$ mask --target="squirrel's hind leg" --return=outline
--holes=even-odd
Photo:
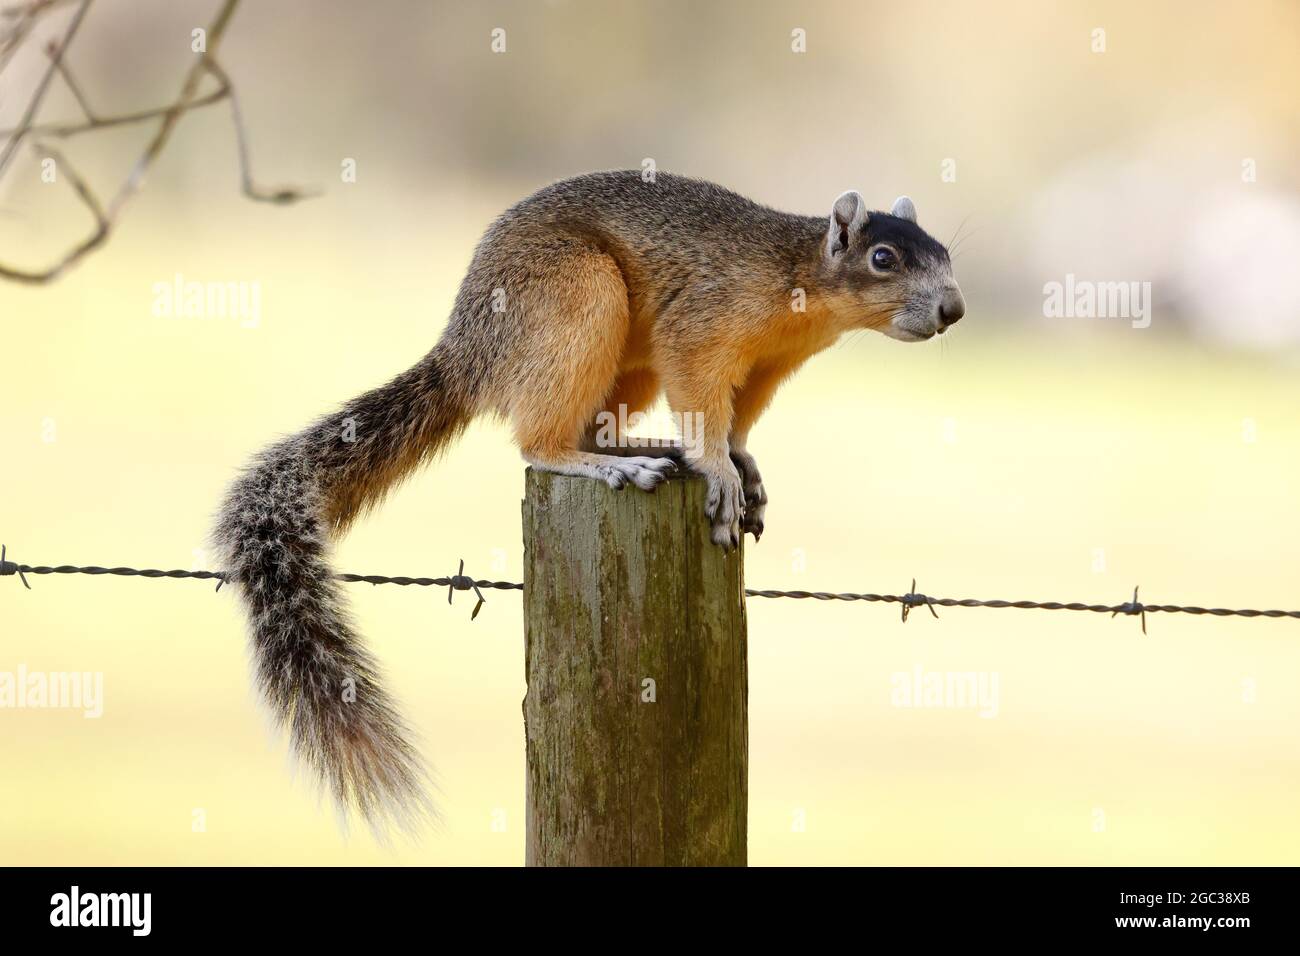
[[[634,428],[639,424],[637,419],[653,406],[661,391],[660,378],[653,368],[642,367],[622,371],[603,403],[603,408],[588,425],[580,444],[581,451],[624,457],[669,458],[679,465],[685,465],[683,443],[677,438],[631,436],[627,432],[629,425]]]
[[[616,419],[602,430],[587,429],[579,442],[566,422],[565,415],[523,414],[515,416],[515,432],[523,457],[536,469],[562,474],[594,478],[608,484],[611,488],[620,489],[630,483],[645,490],[652,490],[676,470],[677,462],[671,455],[656,457],[658,449],[647,449],[644,455],[624,444],[625,438]]]
[[[537,469],[600,480],[617,489],[629,484],[651,491],[676,469],[672,459],[594,453],[580,449],[589,426],[615,388],[629,329],[628,293],[617,265],[608,256],[590,249],[557,248],[554,259],[535,262],[527,288],[522,291],[521,304],[527,316],[526,330],[511,373],[509,415],[524,460]]]

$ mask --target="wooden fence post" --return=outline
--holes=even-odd
[[[747,821],[747,652],[742,550],[727,554],[709,542],[703,479],[672,479],[650,494],[631,486],[616,492],[600,482],[527,470],[523,507],[526,659],[527,865],[745,865]]]

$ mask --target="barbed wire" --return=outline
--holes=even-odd
[[[795,590],[745,589],[746,597],[779,598],[901,604],[901,621],[906,622],[912,609],[924,606],[938,619],[937,607],[1011,608],[1105,613],[1140,617],[1144,635],[1147,613],[1177,613],[1223,617],[1300,619],[1300,611],[1220,608],[1144,603],[1139,600],[1139,589],[1135,587],[1131,601],[1113,605],[1047,601],[1020,601],[941,598],[917,592],[915,578],[906,594],[886,594]],[[227,579],[225,572],[201,570],[168,570],[72,565],[50,566],[21,564],[7,560],[7,549],[0,545],[0,576],[18,576],[26,588],[32,589],[26,575],[74,574],[183,579],[216,580],[218,592]],[[337,573],[335,579],[349,583],[392,584],[402,586],[447,587],[449,605],[456,591],[473,591],[478,599],[470,618],[475,619],[486,600],[481,590],[524,590],[524,585],[518,582],[478,580],[464,574],[463,558],[456,574],[437,577],[392,576],[368,574]]]
[[[0,544],[0,576],[17,575],[28,590],[32,589],[25,575],[73,574],[125,576],[129,577],[216,580],[218,592],[227,580],[226,573],[217,571],[140,569],[127,567],[76,566],[70,565],[51,566],[18,564],[7,560],[7,548]],[[393,584],[404,586],[428,586],[447,587],[449,605],[456,590],[473,591],[479,600],[471,615],[471,620],[475,619],[486,600],[482,594],[482,589],[523,590],[523,583],[482,580],[476,580],[464,574],[464,562],[462,558],[457,574],[440,577],[422,577],[367,575],[340,573],[334,575],[335,579],[350,583]]]

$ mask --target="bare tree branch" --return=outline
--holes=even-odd
[[[71,0],[28,0],[28,2],[5,8],[0,11],[0,17],[14,21],[13,24],[0,31],[0,72],[4,69],[13,55],[29,34],[42,13]]]
[[[138,123],[162,117],[174,108],[174,103],[166,106],[152,108],[113,116],[97,117],[92,121],[39,124],[32,125],[28,131],[30,134],[52,136],[58,138],[69,138],[79,134],[113,127]],[[222,88],[193,100],[184,109],[190,111],[225,100],[228,91]],[[14,129],[0,130],[0,135],[9,135]]]
[[[288,204],[317,194],[294,187],[265,190],[256,185],[251,173],[247,135],[233,83],[214,56],[240,0],[226,0],[206,32],[205,49],[187,74],[176,99],[167,106],[104,117],[96,112],[66,61],[66,52],[92,0],[82,0],[61,42],[49,44],[46,51],[51,60],[18,126],[0,133],[9,137],[0,158],[0,177],[19,144],[27,137],[45,135],[66,138],[83,133],[158,119],[158,128],[105,210],[89,187],[60,153],[40,142],[36,147],[40,154],[54,160],[96,220],[96,230],[45,270],[24,270],[0,264],[0,278],[39,284],[54,281],[70,267],[106,241],[124,206],[143,187],[147,174],[164,149],[181,117],[191,111],[229,98],[236,137],[241,187],[245,196],[255,201]],[[0,19],[13,20],[13,24],[0,30],[0,71],[28,36],[40,15],[72,0],[33,0],[0,10]],[[79,122],[36,124],[35,117],[56,73],[68,87],[86,118]],[[200,96],[197,92],[205,74],[211,74],[220,85],[216,91]]]
[[[278,204],[289,204],[320,194],[313,191],[306,191],[293,187],[282,187],[272,190],[265,190],[257,186],[252,178],[246,132],[237,94],[229,77],[216,61],[209,59],[206,63],[207,68],[218,80],[226,91],[231,104],[232,120],[235,128],[242,188],[245,195],[250,199]]]
[[[35,143],[34,147],[38,153],[54,160],[57,166],[72,184],[79,197],[91,212],[95,220],[96,227],[90,236],[75,246],[51,267],[40,271],[27,271],[11,268],[0,263],[0,278],[31,284],[43,284],[55,280],[72,264],[105,242],[110,232],[110,223],[98,201],[86,183],[67,160],[56,150],[43,143]]]
[[[70,90],[89,121],[93,124],[99,123],[99,118],[95,115],[79,85],[75,80],[66,62],[59,54],[59,47],[52,42],[47,45],[46,52],[53,60],[65,84]]]
[[[59,46],[57,55],[52,58],[50,64],[43,75],[18,127],[10,136],[0,154],[0,176],[2,176],[17,148],[26,134],[57,70],[58,62],[74,37],[92,0],[82,0],[69,25]]]

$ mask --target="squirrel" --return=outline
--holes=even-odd
[[[767,495],[746,439],[780,384],[807,360],[850,330],[875,329],[905,343],[927,340],[964,316],[965,306],[946,247],[919,228],[912,200],[898,197],[889,213],[870,211],[856,190],[838,196],[827,218],[781,213],[707,181],[660,173],[648,181],[638,170],[586,174],[548,185],[501,214],[479,241],[442,337],[417,365],[259,453],[227,492],[214,529],[214,548],[249,617],[256,681],[279,726],[287,729],[292,748],[347,814],[354,810],[380,834],[392,823],[410,831],[435,810],[427,796],[426,770],[392,698],[380,687],[377,662],[359,641],[328,560],[329,542],[423,462],[440,452],[479,414],[494,412],[509,423],[524,459],[536,469],[652,490],[679,466],[705,476],[712,542],[736,548],[743,533],[761,536]],[[601,441],[594,423],[602,412],[648,409],[663,391],[675,415],[692,415],[703,427],[692,449],[675,442],[646,455],[622,434]]]

